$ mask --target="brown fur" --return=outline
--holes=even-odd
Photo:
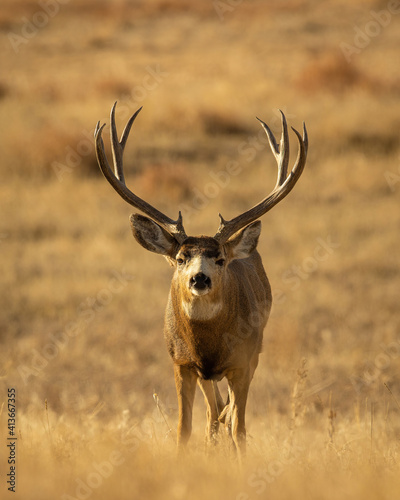
[[[248,365],[250,358],[261,351],[262,333],[267,321],[272,302],[270,286],[259,255],[256,251],[247,259],[233,261],[227,266],[223,289],[218,291],[223,303],[222,311],[212,320],[194,321],[186,316],[181,307],[182,300],[186,298],[186,289],[182,290],[177,273],[173,277],[165,319],[164,332],[168,350],[175,364],[192,368],[201,378],[221,380],[232,369]]]
[[[271,290],[259,253],[255,249],[248,258],[230,261],[224,270],[221,286],[213,292],[212,300],[222,302],[222,308],[216,316],[209,320],[194,320],[188,317],[182,307],[182,302],[190,300],[188,289],[182,281],[177,269],[173,277],[165,317],[164,335],[174,366],[179,405],[178,444],[183,446],[190,438],[193,400],[197,380],[205,396],[207,407],[207,437],[209,441],[215,441],[219,421],[225,422],[225,426],[232,437],[240,456],[245,452],[245,411],[248,389],[258,363],[258,359],[262,344],[263,331],[268,319],[272,301]],[[182,245],[178,254],[188,251],[217,257],[229,254],[229,245],[221,248],[214,238],[200,237]],[[229,398],[224,409],[216,382],[224,377],[228,378]]]

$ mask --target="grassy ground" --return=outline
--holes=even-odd
[[[0,12],[0,114],[1,186],[0,248],[2,259],[0,327],[0,496],[8,499],[7,388],[17,390],[17,498],[148,498],[313,499],[354,498],[373,499],[394,498],[399,490],[400,391],[399,272],[400,187],[399,124],[400,87],[397,68],[400,17],[393,2],[372,1],[336,2],[234,2],[122,1],[43,3],[27,0],[4,1]],[[310,135],[309,159],[303,176],[289,198],[264,218],[259,248],[274,292],[274,309],[265,333],[264,352],[250,391],[248,407],[248,459],[240,474],[223,438],[216,456],[208,457],[203,452],[204,405],[199,393],[195,405],[194,432],[186,459],[176,463],[174,445],[177,411],[172,369],[161,335],[171,270],[162,258],[144,251],[131,237],[128,221],[130,210],[105,182],[96,166],[92,136],[96,120],[109,122],[108,111],[118,98],[117,121],[120,130],[130,114],[143,105],[126,150],[127,183],[138,193],[174,217],[182,209],[187,233],[215,234],[219,211],[229,218],[260,200],[274,186],[276,166],[255,116],[262,118],[279,135],[279,108],[285,111],[289,124],[300,130],[304,119]],[[295,135],[291,133],[292,163],[296,147]],[[235,175],[226,173],[235,161]]]

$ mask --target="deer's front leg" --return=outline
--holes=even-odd
[[[192,411],[195,393],[197,376],[192,370],[184,366],[174,365],[174,371],[176,388],[177,392],[179,413],[178,423],[177,440],[178,450],[181,451],[188,441],[191,434],[192,426]]]
[[[239,462],[244,458],[246,451],[246,439],[245,414],[248,392],[251,379],[249,369],[243,369],[239,370],[236,370],[229,376],[228,381],[230,392],[231,425],[232,436],[238,455]]]
[[[216,382],[199,378],[198,381],[200,387],[204,395],[207,408],[207,417],[206,438],[207,444],[215,444],[217,440],[217,435],[219,427],[219,422],[218,418],[224,407],[223,401]]]

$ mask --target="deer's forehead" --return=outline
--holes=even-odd
[[[178,253],[189,256],[200,256],[208,258],[219,258],[222,254],[222,249],[219,243],[214,238],[208,237],[188,237],[183,243],[180,248]]]

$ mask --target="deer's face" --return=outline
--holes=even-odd
[[[191,295],[199,297],[207,294],[218,289],[221,285],[226,264],[227,258],[226,251],[214,238],[208,237],[190,237],[182,243],[172,263],[176,265],[180,283]]]

